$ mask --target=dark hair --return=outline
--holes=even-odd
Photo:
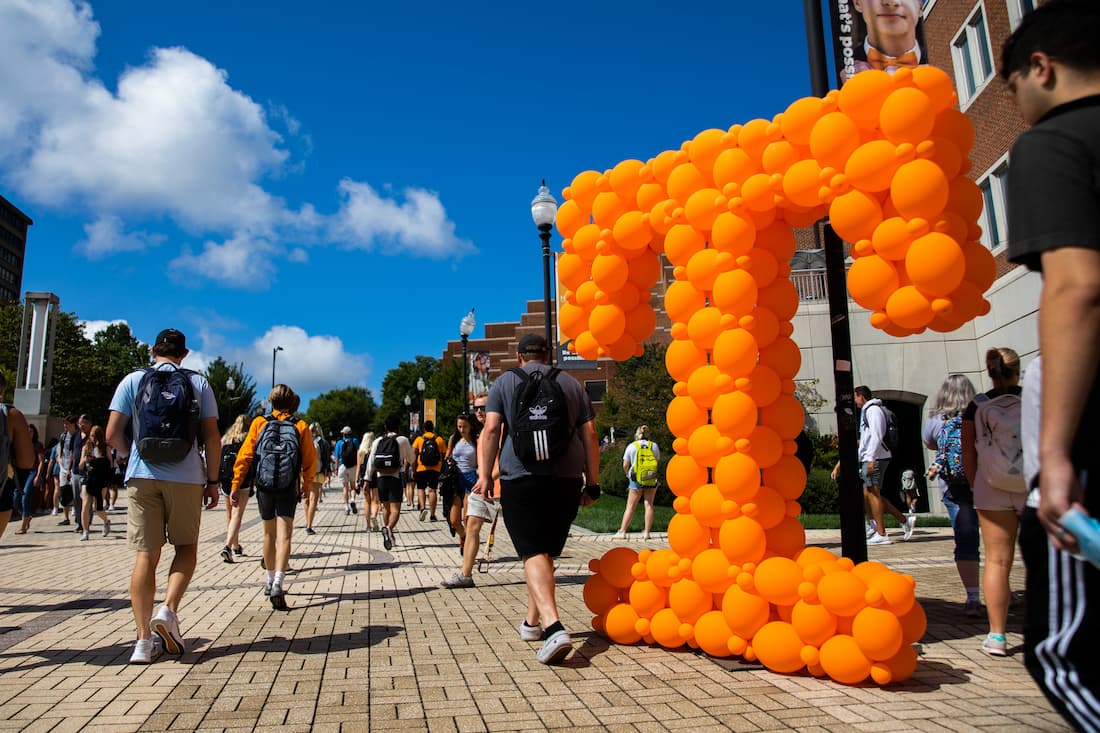
[[[862,386],[857,386],[854,390],[855,394],[861,397],[865,400],[869,400],[873,398],[873,394],[871,390],[866,386],[860,385]]]
[[[435,427],[433,420],[425,420],[423,428],[425,432],[434,432]]]
[[[155,356],[175,359],[184,357],[187,352],[186,347],[173,343],[169,342],[155,345],[151,347],[150,351]]]
[[[400,420],[398,416],[394,415],[389,415],[384,422],[384,427],[387,432],[396,432],[400,425]]]
[[[1100,4],[1093,0],[1050,0],[1024,16],[1018,27],[1005,41],[1002,48],[1000,74],[1006,81],[1013,72],[1026,73],[1030,65],[1030,59],[1033,52],[1041,51],[1072,68],[1082,70],[1099,70],[1100,64]]]
[[[292,413],[296,411],[300,404],[300,399],[296,393],[288,386],[284,384],[276,384],[269,394],[268,400],[273,410],[283,411]]]

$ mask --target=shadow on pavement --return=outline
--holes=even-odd
[[[977,617],[968,617],[963,614],[961,602],[949,601],[937,598],[918,598],[927,618],[927,629],[923,641],[936,641],[979,638],[988,630],[988,620],[984,611]],[[1024,608],[1022,604],[1014,604],[1010,607],[1007,622],[1007,630],[1011,633],[1022,633],[1023,628]]]
[[[365,648],[403,633],[404,628],[393,626],[366,626],[359,633],[347,634],[322,634],[306,637],[289,638],[277,636],[213,646],[200,652],[189,652],[181,661],[191,664],[202,663],[225,657],[250,653],[278,653],[308,655],[320,654],[324,655]],[[197,646],[200,639],[192,643]]]

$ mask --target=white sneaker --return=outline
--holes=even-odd
[[[532,642],[541,640],[542,636],[542,630],[541,626],[528,626],[524,620],[521,621],[518,627],[520,638],[524,641]]]
[[[85,531],[83,531],[79,541],[85,541],[89,540],[89,532]]]
[[[107,538],[110,534],[111,524],[109,520],[105,520],[103,524],[102,531],[102,536]]]
[[[54,516],[59,514],[59,510],[56,508],[54,508],[50,513],[51,516]]]
[[[867,545],[886,545],[893,544],[893,541],[888,536],[875,533],[867,541]]]
[[[620,531],[614,534],[612,538],[614,540],[623,540],[627,539],[626,532]]]
[[[903,540],[908,541],[911,537],[915,528],[916,520],[916,514],[909,514],[902,526],[903,532]]]
[[[561,630],[550,636],[544,643],[537,653],[537,660],[544,664],[554,664],[563,661],[572,650],[572,641],[567,631]]]
[[[174,655],[181,655],[185,653],[185,645],[179,627],[178,615],[166,606],[162,606],[151,622],[152,629],[160,638],[166,653]]]
[[[875,520],[869,520],[865,522],[866,537],[869,539],[877,532],[877,526]]]
[[[162,652],[159,639],[155,638],[136,640],[129,664],[149,664],[159,657]]]

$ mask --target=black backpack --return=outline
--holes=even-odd
[[[146,463],[176,463],[182,461],[195,446],[199,431],[200,408],[191,379],[192,371],[180,368],[162,369],[152,367],[146,369],[139,383],[134,408],[135,441],[139,455]]]
[[[343,466],[348,468],[356,466],[357,462],[357,449],[352,438],[343,438],[341,444],[341,451],[340,460]]]
[[[883,445],[892,453],[896,451],[899,445],[899,431],[897,419],[895,413],[883,404],[881,406],[885,415],[886,426],[883,438]]]
[[[566,450],[575,430],[569,421],[568,410],[564,393],[557,379],[561,369],[552,368],[547,372],[536,371],[530,374],[517,367],[509,370],[519,378],[512,400],[512,412],[507,428],[512,440],[513,449],[525,468],[533,473],[550,473],[553,467],[551,461],[560,458]]]
[[[373,464],[375,471],[393,471],[399,469],[401,462],[401,453],[400,446],[396,434],[389,434],[380,438],[374,452],[375,454]]]
[[[328,441],[322,437],[318,437],[314,440],[321,471],[324,473],[330,473],[332,459]]]
[[[268,493],[280,493],[298,490],[301,456],[298,431],[292,418],[287,420],[278,419],[271,415],[265,415],[267,422],[262,429],[256,443],[253,464],[255,475],[255,486],[258,491]]]
[[[234,466],[242,443],[236,443],[222,446],[221,459],[219,469],[219,481],[222,489],[226,494],[230,491],[234,477]]]
[[[438,438],[432,433],[425,433],[422,437],[422,443],[419,454],[419,459],[421,464],[426,467],[434,466],[439,464],[441,460],[441,455],[438,444]]]

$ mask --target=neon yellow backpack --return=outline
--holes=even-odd
[[[640,440],[636,442],[636,452],[634,464],[635,480],[638,485],[644,488],[653,488],[657,486],[658,480],[658,461],[653,452],[650,441]]]

